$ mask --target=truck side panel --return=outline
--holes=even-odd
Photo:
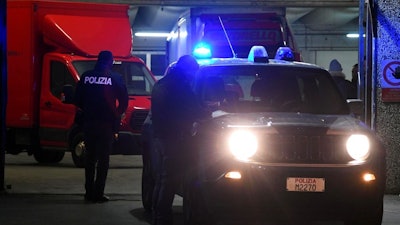
[[[8,0],[7,4],[8,10],[14,10],[9,16],[14,16],[18,19],[8,20],[9,26],[15,26],[16,22],[23,24],[28,23],[33,26],[35,30],[31,30],[31,35],[36,35],[36,41],[40,41],[40,47],[43,48],[45,44],[49,46],[53,46],[55,51],[70,53],[93,57],[97,56],[102,47],[107,46],[108,50],[112,51],[115,56],[126,57],[131,57],[132,37],[128,16],[128,5],[122,4],[103,4],[79,2],[47,1],[34,0],[32,1],[22,1]],[[22,20],[20,15],[31,15],[27,20]],[[20,14],[18,10],[24,10],[26,14]]]
[[[7,8],[7,34],[8,50],[7,54],[8,60],[8,92],[7,115],[6,119],[7,123],[7,127],[11,127],[30,128],[38,125],[38,109],[40,86],[41,58],[38,51],[41,50],[37,44],[32,44],[40,41],[36,35],[33,35],[37,32],[32,24],[33,20],[32,10],[29,5],[13,4]]]
[[[190,17],[190,13],[185,13],[177,23],[177,25],[172,29],[173,34],[169,38],[167,42],[167,62],[171,63],[171,62],[175,61],[181,56],[185,54],[189,54],[192,52],[188,51],[193,48],[191,39],[192,35],[190,31],[191,23]]]
[[[128,5],[116,4],[103,4],[76,2],[36,1],[36,6],[39,20],[40,30],[44,36],[45,41],[49,44],[55,44],[58,48],[63,47],[58,51],[68,51],[66,52],[76,51],[75,54],[80,54],[88,56],[96,56],[106,45],[108,50],[112,51],[115,56],[128,57],[131,55],[132,37],[128,16]]]
[[[42,30],[44,41],[48,44],[60,48],[59,51],[74,52],[80,55],[96,56],[106,46],[115,56],[128,57],[130,56],[131,49],[129,47],[132,43],[129,20],[128,22],[127,17],[128,16],[111,18],[102,16],[89,16],[61,15],[54,15],[50,14],[43,17]]]

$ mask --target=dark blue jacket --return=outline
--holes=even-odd
[[[193,122],[207,116],[208,112],[204,110],[198,102],[198,100],[189,83],[184,80],[184,75],[178,70],[172,70],[169,74],[165,76],[156,83],[152,91],[151,105],[152,117],[151,116],[155,136],[163,138],[168,137],[180,137],[189,135]]]
[[[83,111],[83,123],[115,123],[120,121],[121,116],[127,109],[129,99],[125,83],[120,74],[109,71],[110,70],[96,68],[96,69],[85,72],[80,79],[77,85],[74,99],[75,105]],[[119,104],[116,104],[117,100]]]

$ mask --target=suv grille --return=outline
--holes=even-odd
[[[142,130],[142,127],[145,120],[149,112],[149,110],[135,109],[132,113],[132,115],[130,121],[130,125],[133,130]]]
[[[258,161],[273,163],[308,163],[315,164],[319,163],[330,164],[346,163],[352,160],[347,153],[345,144],[346,136],[337,136],[333,135],[327,136],[316,136],[294,135],[269,135],[264,138],[257,154],[254,159]]]

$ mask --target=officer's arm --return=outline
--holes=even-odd
[[[118,106],[117,111],[119,115],[122,115],[126,110],[128,106],[129,97],[128,94],[126,86],[123,80],[124,79],[120,79],[118,91],[117,97],[118,99]]]

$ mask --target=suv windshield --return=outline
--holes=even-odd
[[[129,95],[150,95],[155,81],[153,80],[151,75],[143,64],[139,63],[122,61],[115,61],[113,67],[113,71],[117,72],[123,76],[126,83],[127,90]],[[78,72],[80,76],[86,71],[94,68],[96,61],[74,61],[73,64]]]
[[[195,90],[200,97],[202,102],[208,106],[214,106],[219,105],[218,109],[228,112],[299,112],[321,114],[348,114],[349,110],[345,101],[341,96],[335,84],[328,73],[323,70],[299,67],[286,66],[262,65],[226,65],[224,66],[210,66],[201,68],[198,73],[195,85]]]

